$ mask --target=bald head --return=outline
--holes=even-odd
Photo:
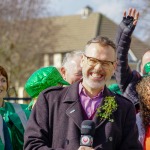
[[[145,74],[144,67],[145,64],[149,62],[150,62],[150,50],[149,50],[143,55],[141,65],[141,73],[144,74]]]

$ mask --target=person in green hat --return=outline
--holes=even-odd
[[[17,113],[10,116],[9,116],[13,123],[12,131],[13,139],[13,147],[15,150],[19,150],[23,149],[23,145],[24,139],[23,140],[24,133],[26,126],[27,121],[30,115],[32,109],[36,101],[39,94],[39,93],[48,88],[54,86],[58,86],[69,85],[69,83],[64,80],[59,72],[56,67],[52,66],[48,66],[50,67],[43,67],[35,71],[28,79],[25,84],[25,89],[28,94],[32,99],[32,100],[28,106],[28,108],[23,112],[24,111],[19,111],[21,112],[17,114]],[[27,115],[20,117],[24,112]],[[16,121],[16,122],[13,121],[17,120]]]
[[[61,86],[64,85],[71,85],[66,81],[64,80],[60,73],[57,69],[57,68],[53,66],[48,66],[50,67],[45,67],[41,68],[33,73],[28,79],[25,85],[25,89],[28,94],[29,94],[32,99],[31,104],[30,102],[29,107],[33,107],[35,103],[40,92],[44,90],[49,87],[61,85]]]

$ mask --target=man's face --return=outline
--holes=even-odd
[[[81,79],[82,77],[82,69],[80,65],[81,61],[81,56],[76,56],[78,57],[75,57],[71,60],[67,66],[67,68],[62,68],[65,69],[61,72],[63,72],[62,75],[65,80],[71,84]]]
[[[83,85],[87,90],[90,89],[94,89],[98,91],[102,89],[108,80],[110,80],[110,79],[113,74],[115,69],[116,63],[112,63],[110,62],[115,62],[116,60],[115,52],[113,48],[109,46],[102,47],[100,44],[96,43],[92,43],[87,47],[86,51],[85,56],[83,56],[81,63],[82,68],[83,80]]]
[[[148,51],[143,55],[142,60],[141,69],[141,73],[144,75],[145,74],[144,67],[146,63],[150,62],[150,51]]]

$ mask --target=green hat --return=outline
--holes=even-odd
[[[149,62],[145,64],[144,67],[145,72],[144,76],[146,76],[150,75],[150,62]]]
[[[119,94],[122,94],[118,85],[118,84],[113,83],[115,84],[110,84],[108,87],[111,91]]]
[[[32,74],[28,79],[25,85],[25,89],[28,94],[33,98],[37,97],[41,91],[42,91],[47,88],[52,86],[56,86],[60,84],[63,85],[69,85],[69,83],[64,80],[59,72],[55,67],[51,66],[47,67],[44,67],[39,69]]]

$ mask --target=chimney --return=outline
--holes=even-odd
[[[87,6],[81,10],[81,16],[84,20],[85,19],[91,14],[93,10],[90,6]]]

